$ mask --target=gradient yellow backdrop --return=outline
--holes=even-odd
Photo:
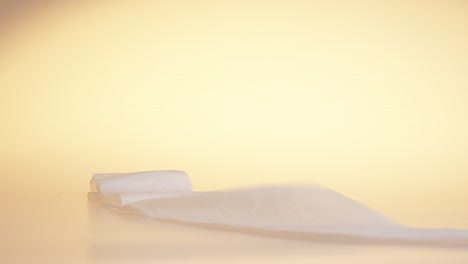
[[[61,195],[86,192],[90,173],[169,169],[185,170],[191,175],[196,189],[201,190],[277,182],[319,182],[409,224],[468,227],[468,161],[468,4],[464,1],[243,1],[159,0],[155,1],[84,1],[72,4],[54,3],[18,6],[14,14],[4,17],[0,29],[0,128],[1,195],[5,197],[29,195]]]

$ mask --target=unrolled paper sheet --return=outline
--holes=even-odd
[[[212,226],[247,232],[282,236],[307,238],[312,240],[327,239],[327,241],[362,240],[415,243],[426,243],[439,245],[468,247],[468,231],[452,229],[429,229],[411,228],[400,224],[360,203],[327,188],[317,185],[300,186],[284,185],[255,187],[228,191],[193,192],[188,175],[180,171],[155,171],[151,172],[107,174],[95,174],[91,182],[90,198],[105,204],[132,210],[142,215],[158,219],[201,225],[208,227]]]

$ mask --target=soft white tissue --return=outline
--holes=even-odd
[[[192,192],[189,176],[182,171],[154,171],[150,172],[107,174],[95,174],[91,182],[91,190],[89,198],[108,205],[121,207],[155,219],[166,220],[241,231],[314,240],[325,239],[330,242],[339,242],[351,240],[391,241],[464,246],[468,246],[468,231],[452,229],[425,229],[406,227],[358,202],[327,188],[316,185],[299,186],[283,185],[257,187],[234,190],[203,192]]]
[[[160,193],[156,192],[152,193],[132,193],[110,194],[103,194],[99,192],[88,192],[88,199],[91,200],[97,201],[103,204],[115,207],[120,207],[124,206],[143,200],[150,200],[154,199],[167,197],[178,196],[182,195],[185,192],[168,192]]]
[[[129,173],[98,173],[94,174],[90,182],[90,186],[91,192],[97,192],[103,194],[117,194],[140,193],[159,193],[182,192],[188,192],[192,191],[192,185],[188,176],[185,172],[176,170],[162,170],[158,171],[135,172]]]

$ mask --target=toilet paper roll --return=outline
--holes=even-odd
[[[90,186],[91,192],[95,192],[108,195],[109,194],[140,193],[160,193],[183,192],[192,192],[192,185],[188,175],[185,172],[176,170],[159,170],[157,171],[134,172],[128,173],[98,173],[94,174],[90,182]]]

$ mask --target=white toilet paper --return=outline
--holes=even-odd
[[[283,185],[258,187],[227,191],[193,192],[189,177],[183,171],[156,171],[127,173],[94,174],[91,183],[91,191],[88,198],[105,204],[119,207],[123,206],[134,211],[152,218],[195,224],[201,224],[205,226],[223,227],[235,230],[253,231],[264,233],[314,239],[327,236],[333,241],[339,242],[343,237],[347,239],[369,239],[381,241],[404,241],[414,243],[425,243],[468,246],[468,231],[452,229],[423,229],[406,227],[395,222],[360,203],[327,188],[316,185],[308,186],[293,186]]]
[[[92,192],[97,192],[104,195],[115,194],[145,193],[149,194],[159,193],[184,192],[188,192],[192,191],[192,184],[187,174],[183,171],[171,170],[161,170],[159,171],[150,171],[126,173],[98,173],[94,174],[90,182],[90,188]]]

